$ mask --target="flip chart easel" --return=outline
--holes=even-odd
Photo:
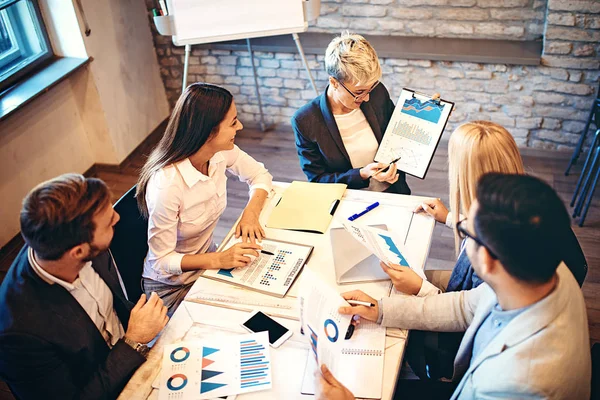
[[[248,8],[248,0],[221,0],[216,2],[212,0],[167,0],[169,15],[153,17],[158,31],[161,35],[171,36],[175,46],[185,46],[184,66],[182,82],[182,90],[186,88],[190,54],[192,45],[232,40],[245,39],[251,60],[255,88],[260,114],[260,124],[263,131],[267,130],[264,120],[262,105],[252,47],[250,39],[258,37],[291,34],[293,38],[314,91],[319,94],[303,50],[298,33],[307,30],[308,22],[317,18],[320,10],[320,0],[254,0]]]

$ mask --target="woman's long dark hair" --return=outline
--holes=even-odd
[[[215,128],[221,123],[231,106],[233,99],[232,94],[226,89],[206,83],[195,83],[187,87],[176,103],[164,134],[158,145],[151,153],[142,169],[137,183],[136,196],[139,210],[143,216],[148,217],[148,212],[146,200],[146,191],[148,182],[153,174],[166,166],[180,161],[196,153],[207,141],[212,135]]]

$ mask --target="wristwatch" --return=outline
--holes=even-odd
[[[149,349],[147,345],[134,341],[126,337],[123,337],[123,341],[141,355],[145,358],[147,358],[148,353],[150,349]]]

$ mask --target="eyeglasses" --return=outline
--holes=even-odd
[[[485,244],[482,240],[471,233],[467,230],[466,225],[467,219],[462,219],[464,220],[459,221],[457,225],[457,230],[460,238],[464,240],[464,239],[469,238],[471,239],[480,246],[482,246],[486,248],[491,256],[495,259],[499,259],[498,258],[488,245]]]
[[[338,81],[343,88],[350,94],[355,97],[354,98],[354,102],[358,102],[362,100],[374,90],[380,82],[378,81],[375,82],[370,89],[358,95],[353,92],[346,87],[342,82],[338,80]]]

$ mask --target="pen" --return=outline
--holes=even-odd
[[[264,250],[260,250],[260,251],[262,254],[266,254],[269,255],[274,256],[274,253]]]
[[[164,16],[168,15],[167,7],[166,6],[166,2],[163,0],[159,0],[159,5],[162,12],[163,17]]]
[[[391,166],[391,165],[395,163],[401,159],[401,157],[398,157],[390,162],[388,166],[380,170],[379,170],[372,175],[373,176],[374,176],[382,172],[386,172]]]
[[[349,221],[353,221],[370,211],[379,206],[379,202],[375,202],[367,207],[366,209],[359,213],[355,214],[354,214],[348,218]]]
[[[375,304],[367,302],[355,300],[345,300],[351,305],[356,306],[360,305],[368,307],[374,307],[375,305]]]

